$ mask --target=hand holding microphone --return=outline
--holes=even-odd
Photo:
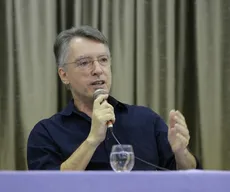
[[[103,89],[98,89],[94,92],[93,97],[93,99],[96,100],[97,99],[99,95],[104,95],[102,94],[108,95],[108,93]],[[113,123],[115,122],[112,122],[111,120],[107,122],[107,126],[108,128],[112,128],[113,127]],[[101,101],[103,102],[106,100]]]
[[[110,127],[115,121],[115,116],[113,107],[107,102],[108,94],[103,90],[97,90],[94,94],[94,102],[93,107],[92,120],[91,129],[88,137],[95,145],[99,145],[105,138],[107,130],[107,127]]]

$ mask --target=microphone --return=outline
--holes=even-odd
[[[96,100],[97,99],[99,95],[104,94],[108,94],[108,92],[106,90],[102,89],[98,89],[94,92],[93,96],[93,100]],[[107,127],[109,128],[113,128],[113,124],[112,121],[108,121],[107,123]]]

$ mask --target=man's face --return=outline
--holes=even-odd
[[[65,65],[65,69],[59,67],[59,76],[61,77],[62,81],[70,84],[72,92],[76,98],[85,100],[92,99],[95,90],[100,89],[104,89],[109,93],[111,86],[112,77],[111,76],[111,70],[110,55],[109,50],[107,46],[99,42],[91,40],[84,38],[78,37],[71,40],[67,60],[66,58],[66,63],[72,63]]]

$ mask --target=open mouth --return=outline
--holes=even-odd
[[[101,85],[105,84],[105,81],[103,80],[96,80],[98,81],[94,81],[91,85]]]

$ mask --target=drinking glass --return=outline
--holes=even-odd
[[[133,147],[130,145],[114,145],[110,154],[110,164],[112,168],[115,172],[129,172],[133,169],[135,161],[135,155],[134,157]]]

